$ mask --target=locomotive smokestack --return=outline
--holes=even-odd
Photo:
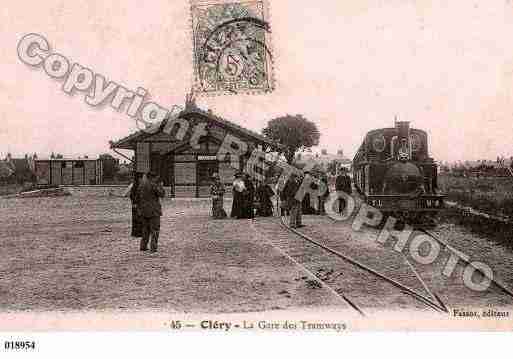
[[[398,135],[400,144],[402,141],[400,140],[405,139],[408,141],[409,135],[409,121],[397,121],[396,120],[395,125],[398,130]]]

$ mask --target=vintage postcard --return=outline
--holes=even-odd
[[[41,2],[6,1],[1,10],[0,107],[0,331],[77,330],[158,330],[167,332],[288,333],[340,333],[360,331],[511,331],[513,327],[513,98],[513,3],[509,1],[375,1],[175,0],[107,2],[50,0]],[[36,343],[19,339],[2,342],[6,351],[32,350]]]

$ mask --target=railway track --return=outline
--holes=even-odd
[[[490,280],[492,284],[509,297],[513,298],[513,291],[511,290],[500,281],[495,278],[491,278],[481,270],[473,265],[469,258],[460,251],[454,248],[432,231],[429,228],[436,228],[438,223],[437,221],[421,223],[412,223],[405,220],[404,224],[410,224],[414,230],[424,233],[433,239],[449,251],[454,254],[467,265],[474,267],[475,270]],[[425,282],[419,274],[415,267],[401,251],[401,254],[412,271],[414,272],[426,291],[430,294],[432,298],[436,298],[436,301],[447,310],[447,306],[442,301],[437,293],[429,289]],[[508,166],[508,169],[513,177],[513,172]]]
[[[509,297],[513,300],[513,292],[503,283],[494,276],[490,276],[482,270],[474,265],[469,256],[466,255],[452,246],[441,238],[435,233],[428,229],[424,228],[414,228],[418,231],[427,235],[433,239],[443,247],[449,251],[457,256],[461,261],[467,265],[472,267],[483,276],[490,280],[491,286],[486,290],[492,291],[494,287],[500,292]]]
[[[356,301],[347,294],[343,287],[338,286],[337,288],[319,275],[316,275],[307,263],[307,259],[303,261],[294,259],[293,256],[302,257],[301,250],[306,242],[309,246],[317,249],[316,255],[321,261],[328,256],[331,261],[335,260],[340,266],[349,264],[349,266],[353,270],[370,275],[385,285],[400,291],[413,300],[418,304],[428,308],[437,312],[448,312],[448,310],[437,294],[432,292],[425,283],[411,264],[412,272],[417,278],[431,298],[386,275],[327,245],[321,241],[290,227],[286,223],[286,217],[280,216],[280,225],[289,232],[294,234],[296,239],[300,239],[304,243],[299,247],[277,241],[279,240],[275,239],[266,241],[284,255],[291,259],[295,264],[299,266],[312,277],[321,286],[329,290],[361,315],[365,315],[364,310],[360,307]],[[408,258],[404,258],[408,264]]]
[[[267,243],[274,248],[281,254],[292,262],[297,266],[321,287],[325,289],[336,297],[340,299],[341,302],[348,305],[362,316],[366,316],[359,306],[357,305],[340,290],[335,289],[330,285],[323,280],[311,270],[297,260],[291,255],[281,248],[277,246],[266,238],[264,239]],[[255,229],[254,229],[256,233],[261,234]]]
[[[449,244],[429,229],[423,228],[415,228],[415,230],[429,236],[449,252],[454,253],[460,260],[457,265],[461,267],[470,266],[478,273],[487,278],[491,283],[490,287],[481,293],[477,293],[469,287],[464,286],[460,283],[455,282],[445,281],[432,281],[430,287],[424,278],[433,279],[433,266],[415,266],[405,253],[399,252],[404,262],[429,296],[424,295],[419,291],[407,286],[367,265],[352,257],[343,250],[337,250],[327,244],[327,237],[323,240],[323,235],[319,236],[305,233],[296,229],[290,228],[286,223],[286,217],[281,216],[280,223],[288,232],[293,233],[302,240],[309,243],[359,269],[363,270],[377,278],[392,285],[405,294],[435,311],[449,313],[451,307],[461,306],[463,303],[454,299],[467,295],[465,291],[469,292],[469,298],[481,296],[483,308],[489,306],[491,302],[498,301],[504,305],[508,305],[513,302],[513,292],[507,286],[494,276],[490,276],[479,268],[475,266],[469,257]],[[441,292],[435,291],[436,286]],[[490,298],[490,293],[496,295]],[[450,287],[446,288],[448,283]]]

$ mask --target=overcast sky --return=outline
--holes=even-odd
[[[395,116],[429,132],[432,156],[439,160],[494,158],[499,154],[513,156],[513,3],[506,0],[472,1],[468,0],[434,1],[376,1],[295,1],[273,0],[270,7],[276,84],[276,90],[270,94],[251,96],[237,95],[198,99],[199,106],[251,129],[260,131],[269,119],[280,115],[300,113],[317,124],[321,131],[321,147],[333,152],[340,148],[351,157],[368,130],[392,125]],[[110,107],[94,108],[84,102],[84,94],[79,92],[71,97],[61,90],[62,82],[50,78],[42,68],[31,68],[18,59],[16,50],[19,40],[27,33],[39,33],[47,38],[53,50],[132,90],[142,87],[148,90],[152,100],[164,106],[182,104],[192,82],[192,44],[188,0],[123,1],[87,0],[53,0],[39,1],[5,0],[0,11],[0,122],[0,154],[3,158],[8,150],[18,156],[30,151],[45,155],[53,151],[72,156],[109,152],[108,141],[126,136],[136,129],[134,122],[124,112],[117,112]]]

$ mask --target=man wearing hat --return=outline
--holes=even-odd
[[[289,224],[291,228],[298,228],[303,227],[302,220],[302,205],[300,201],[296,199],[296,195],[300,188],[303,178],[294,173],[292,173],[289,178],[284,187],[280,197],[283,202],[285,209],[289,210],[290,214],[289,218],[290,222]]]
[[[142,225],[142,236],[140,244],[140,251],[146,251],[151,236],[150,249],[152,253],[157,251],[160,228],[160,218],[162,215],[162,210],[159,198],[164,197],[165,193],[164,189],[161,183],[158,183],[158,178],[155,172],[149,172],[139,185],[139,208]]]
[[[339,175],[336,177],[336,181],[335,186],[336,191],[341,191],[349,195],[351,195],[352,191],[351,179],[347,173],[347,169],[345,167],[341,167]],[[339,198],[338,203],[338,213],[342,213],[346,205],[345,201],[343,198]]]

